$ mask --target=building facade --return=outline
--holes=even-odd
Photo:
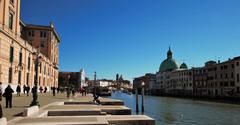
[[[218,61],[219,62],[214,61],[210,61],[206,62],[204,67],[200,71],[202,72],[198,72],[198,75],[196,74],[196,78],[197,76],[199,77],[203,80],[199,82],[198,79],[194,78],[196,79],[195,82],[196,88],[195,86],[196,94],[200,96],[220,97],[239,97],[240,93],[239,87],[240,85],[239,77],[240,71],[240,64],[239,66],[240,61],[240,57],[236,57],[232,59],[227,60],[229,61],[222,62]]]
[[[58,86],[58,61],[59,55],[58,51],[60,40],[57,34],[53,25],[47,26],[29,25],[24,23],[20,19],[20,0],[1,0],[0,3],[0,82],[2,82],[4,87],[10,84],[14,89],[18,85],[29,85],[31,88],[34,84],[34,78],[36,74],[35,67],[35,62],[38,57],[40,61],[38,68],[38,73],[37,82],[39,86],[48,87]],[[41,32],[45,32],[44,37],[41,37]]]
[[[148,73],[146,74],[145,75],[140,77],[134,78],[133,83],[133,90],[139,89],[138,90],[138,92],[141,92],[141,88],[144,87],[142,86],[142,82],[144,82],[144,85],[145,92],[151,94],[149,93],[153,93],[151,92],[155,90],[154,86],[155,88],[156,76],[157,75],[150,73]]]
[[[167,59],[162,62],[160,66],[159,70],[156,74],[156,81],[155,85],[151,85],[152,90],[155,90],[152,88],[158,89],[158,95],[162,95],[185,96],[208,97],[240,97],[240,57],[236,57],[223,62],[209,61],[205,63],[205,66],[201,67],[195,67],[188,69],[187,65],[184,63],[179,66],[176,61],[172,57],[172,53],[170,49],[167,54]]]
[[[167,53],[167,59],[164,60],[161,64],[159,70],[156,74],[156,85],[155,87],[158,91],[158,95],[166,95],[164,94],[171,95],[192,95],[193,93],[193,74],[191,69],[190,71],[185,63],[183,63],[179,66],[175,59],[173,58],[173,54],[170,48],[169,49]]]

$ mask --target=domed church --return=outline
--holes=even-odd
[[[188,65],[187,67],[186,63],[181,63],[183,64],[179,65],[178,64],[173,57],[173,51],[172,53],[170,46],[169,49],[167,53],[167,59],[164,60],[161,64],[159,68],[159,72],[156,73],[156,83],[154,87],[153,86],[151,92],[157,95],[172,94],[174,94],[180,92],[186,93],[187,92],[191,93],[192,92],[191,89],[192,82],[193,81],[189,80],[191,76],[189,74],[190,70],[188,70]],[[186,85],[189,85],[187,88]],[[184,80],[189,79],[186,81]]]
[[[174,60],[172,56],[173,54],[170,47],[169,48],[169,49],[167,53],[167,59],[164,60],[161,64],[159,70],[159,72],[171,71],[179,69],[179,67],[176,61],[175,62],[175,58]]]

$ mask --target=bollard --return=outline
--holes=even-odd
[[[136,100],[136,113],[140,112],[139,111],[138,102],[138,89],[135,90]]]
[[[144,87],[142,87],[142,113],[144,113]]]

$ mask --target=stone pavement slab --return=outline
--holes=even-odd
[[[108,123],[106,119],[104,119],[96,117],[60,117],[62,118],[56,117],[47,117],[43,118],[24,118],[17,121],[13,123],[9,123],[8,125],[108,125]]]
[[[108,125],[112,124],[119,125],[155,125],[155,121],[151,118],[147,116],[143,115],[128,115],[122,116],[115,115],[111,116],[71,116],[45,117],[31,118],[27,118],[19,119],[14,122],[7,124],[10,125],[63,125],[61,124],[68,125]]]
[[[30,96],[27,96],[23,94],[22,93],[20,97],[18,97],[15,95],[13,95],[13,106],[10,110],[10,108],[5,108],[5,98],[3,98],[2,102],[1,100],[1,104],[3,109],[3,117],[6,117],[8,121],[13,119],[22,115],[22,111],[23,112],[25,108],[28,108],[32,100],[32,96],[30,93]],[[38,98],[40,105],[40,107],[43,107],[50,103],[52,103],[56,101],[68,101],[74,99],[74,97],[67,98],[65,93],[57,94],[55,95],[57,96],[53,96],[52,93],[39,93]],[[92,97],[88,96],[83,98],[80,97],[82,96],[78,96],[78,98],[82,98],[78,100],[80,100],[84,101],[91,100]]]
[[[107,114],[116,115],[130,115],[131,113],[131,109],[127,107],[123,106],[109,106],[93,105],[52,105],[50,106],[49,106],[45,108],[44,109],[44,110],[55,111],[60,111],[64,112],[69,111],[76,111],[74,112],[78,111],[81,115],[81,110],[83,110],[85,112],[84,110],[95,109],[100,109],[102,113],[103,112],[106,112]]]

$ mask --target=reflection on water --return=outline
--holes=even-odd
[[[240,123],[240,105],[229,104],[209,102],[201,101],[197,101],[185,99],[181,99],[164,97],[146,96],[145,99],[145,114],[155,119],[157,124],[158,125],[239,125]],[[136,110],[135,107],[135,95],[130,95],[118,92],[114,92],[110,98],[118,99],[123,100],[126,106],[132,108],[132,112],[134,115]],[[141,107],[141,100],[141,96],[139,96],[139,107]],[[141,108],[139,109],[141,112]]]

